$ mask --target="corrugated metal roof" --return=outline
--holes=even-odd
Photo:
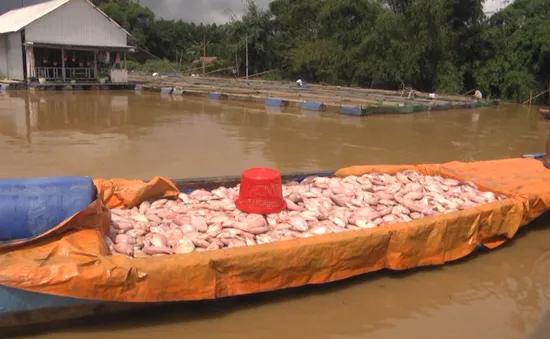
[[[44,16],[72,0],[52,0],[46,2],[21,8],[12,10],[0,16],[0,34],[3,34],[12,32],[16,32],[20,30],[36,20]],[[84,0],[90,5],[118,27],[124,31],[127,35],[131,36],[131,34],[125,30],[118,24],[88,0]]]
[[[12,10],[0,16],[0,34],[16,32],[23,28],[32,22],[58,8],[71,0],[54,0],[34,5]]]

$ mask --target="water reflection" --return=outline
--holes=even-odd
[[[308,110],[301,110],[300,112],[302,116],[307,117],[313,118],[317,118],[321,116],[320,112],[316,111]]]
[[[38,93],[28,92],[27,98],[13,98],[28,103],[26,111],[21,112],[17,112],[16,116],[24,112],[28,115],[31,122],[30,127],[31,131],[36,132],[41,131],[70,130],[85,131],[88,133],[103,133],[103,130],[115,126],[121,127],[128,124],[129,97],[126,95],[109,95],[102,92],[92,95],[81,93],[66,92]]]
[[[266,112],[269,113],[281,113],[283,109],[282,108],[281,106],[274,106],[266,105],[265,108]]]
[[[14,97],[10,97],[5,91],[0,93],[0,134],[6,136],[18,139],[26,140],[28,141],[30,137],[29,127],[35,122],[32,119],[36,116],[29,114],[21,114],[24,112],[28,112],[29,109],[27,105],[27,101],[22,98]]]
[[[166,153],[164,161],[173,161],[167,167],[183,166],[183,171],[198,175],[236,174],[241,171],[244,163],[256,166],[274,166],[283,171],[291,170],[330,169],[354,164],[440,162],[456,160],[477,160],[516,156],[542,150],[549,123],[524,112],[522,106],[506,106],[471,110],[363,117],[340,115],[333,113],[300,110],[292,107],[277,107],[231,101],[207,100],[191,97],[164,95],[156,93],[88,91],[74,92],[37,92],[6,92],[0,98],[0,135],[13,141],[39,145],[52,145],[70,141],[67,137],[77,138],[80,144],[88,142],[104,150],[125,145],[139,154],[140,160],[132,159],[131,163],[139,162],[144,169],[147,161],[154,161],[155,152],[148,154],[144,149],[152,149],[161,145]],[[227,154],[223,148],[234,150],[232,163],[223,166],[213,165]],[[219,157],[208,162],[198,148],[209,146],[210,158]],[[176,163],[175,153],[187,154],[185,163]],[[211,163],[205,170],[199,163]],[[110,159],[114,164],[122,160]]]

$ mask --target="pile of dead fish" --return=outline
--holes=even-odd
[[[144,203],[130,210],[112,209],[112,220],[110,233],[105,240],[112,253],[135,257],[152,256],[206,251],[268,243],[284,240],[303,238],[330,233],[365,229],[418,219],[426,216],[457,211],[505,199],[490,192],[480,192],[476,185],[435,176],[424,176],[412,171],[405,171],[394,176],[386,174],[368,174],[360,177],[352,176],[344,178],[310,177],[300,182],[291,182],[283,185],[283,195],[288,207],[279,213],[267,215],[247,214],[237,209],[234,203],[239,193],[239,187],[229,188],[221,187],[211,191],[196,190],[188,195],[182,193],[176,201],[163,199]]]

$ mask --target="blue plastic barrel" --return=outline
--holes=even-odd
[[[165,87],[161,88],[161,94],[171,94],[173,89],[170,87]]]
[[[218,100],[223,100],[227,99],[227,95],[217,92],[210,92],[208,93],[208,97],[209,99]]]
[[[288,101],[280,99],[272,98],[266,98],[265,103],[266,106],[288,106]]]
[[[96,199],[97,193],[91,177],[50,177],[48,178],[25,178],[0,180],[0,241],[6,241],[33,238],[48,231],[72,215],[84,209]]]
[[[305,110],[318,111],[324,111],[326,110],[326,106],[324,104],[316,102],[302,102],[301,104],[301,108]]]
[[[355,116],[362,116],[366,115],[366,112],[362,107],[358,106],[340,106],[338,109],[340,114]]]

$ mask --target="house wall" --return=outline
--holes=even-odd
[[[0,77],[16,80],[24,80],[23,46],[21,38],[21,32],[16,32],[3,35],[0,36]]]
[[[8,74],[7,55],[7,35],[0,35],[0,78],[8,78]]]
[[[25,35],[26,41],[41,43],[90,46],[115,47],[127,46],[127,36],[124,31],[95,9],[85,0],[74,0],[65,4],[28,25],[25,29]]]

